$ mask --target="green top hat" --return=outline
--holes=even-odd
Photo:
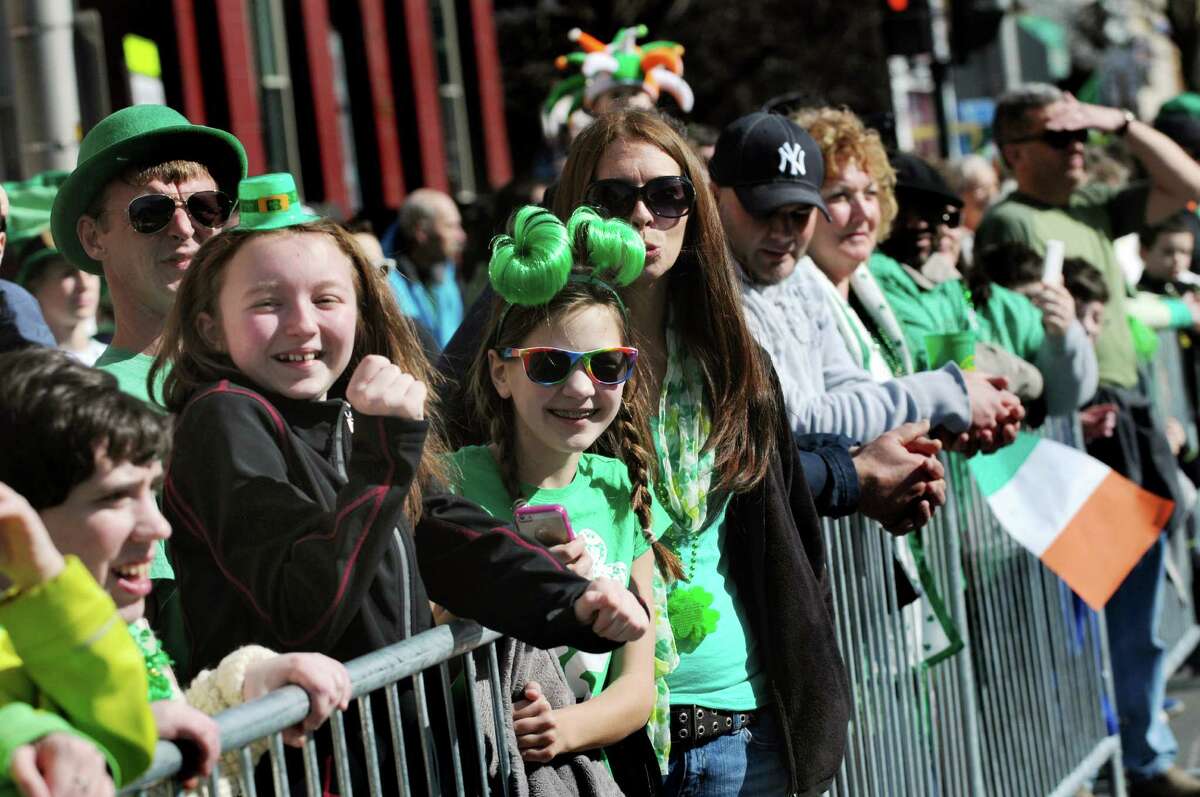
[[[293,177],[290,173],[282,172],[260,175],[243,179],[238,185],[238,230],[271,230],[304,224],[322,218],[306,211],[300,200]]]
[[[63,181],[53,206],[51,224],[53,236],[65,256],[78,267],[96,274],[101,273],[101,264],[87,256],[76,234],[77,222],[98,195],[112,180],[131,168],[143,168],[167,161],[183,159],[201,163],[208,168],[219,188],[231,194],[238,180],[246,174],[247,162],[243,147],[235,137],[226,131],[192,124],[181,114],[169,107],[158,105],[137,105],[116,111],[98,123],[81,141],[76,169]]]

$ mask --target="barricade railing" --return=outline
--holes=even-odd
[[[859,515],[824,523],[837,635],[851,683],[852,709],[846,756],[830,794],[857,797],[880,795],[972,796],[986,794],[1070,796],[1108,765],[1113,795],[1125,797],[1105,621],[1000,527],[959,455],[943,457],[951,486],[947,505],[919,535],[898,539]],[[492,740],[504,738],[495,632],[457,621],[348,663],[356,700],[349,712],[336,712],[330,723],[334,769],[341,794],[487,794],[490,765],[506,790],[508,760],[484,742],[484,723],[491,727]],[[313,740],[288,765],[280,733],[306,716],[309,701],[301,688],[289,687],[217,716],[224,751],[232,751],[239,765],[240,792],[254,797],[265,784],[276,793],[324,794]],[[1170,651],[1171,671],[1188,655],[1200,637],[1193,614],[1190,528],[1171,529],[1170,570],[1159,631]],[[1167,387],[1155,397],[1162,410],[1193,423],[1185,364],[1173,336],[1164,336],[1154,379]],[[179,749],[162,742],[152,768],[126,794],[178,792],[171,780],[183,765]],[[428,700],[427,692],[450,695],[452,672],[474,685],[484,665],[493,709],[480,719],[474,689],[461,689],[466,708],[456,716],[454,699]],[[1066,444],[1082,447],[1075,419],[1050,418],[1041,433]],[[259,767],[255,784],[251,744],[265,739],[270,762]],[[229,793],[220,790],[221,770],[208,780],[211,795]]]
[[[495,642],[501,635],[472,623],[458,621],[433,629],[346,663],[352,681],[354,702],[348,712],[336,711],[328,724],[339,795],[350,797],[359,786],[371,795],[489,794],[483,723],[490,723],[493,739],[504,738],[504,719],[494,709],[489,717],[479,717],[473,685],[479,677],[477,659],[485,658],[493,708],[502,704]],[[274,794],[301,794],[317,797],[329,791],[320,780],[317,744],[311,735],[299,755],[303,764],[288,763],[281,731],[301,721],[309,711],[308,695],[299,686],[288,686],[216,716],[221,735],[222,762],[205,783],[211,795],[241,794],[256,797],[267,765],[254,768],[252,744],[267,740],[270,785]],[[141,796],[181,793],[173,779],[181,770],[185,758],[176,744],[160,741],[151,769],[120,793]],[[429,700],[431,690],[447,696],[451,691],[451,665],[464,676],[462,692],[470,727],[459,729],[452,701]],[[500,785],[507,795],[506,758],[499,756]],[[224,765],[230,753],[236,758],[238,772],[230,773]],[[301,772],[303,784],[292,781]],[[410,750],[414,735],[420,741]]]
[[[1071,793],[1107,761],[1120,768],[1103,620],[1079,601],[1062,582],[1000,529],[960,457],[952,454],[943,460],[954,487],[945,508],[917,538],[923,595],[915,604],[918,612],[900,607],[897,580],[906,578],[894,563],[910,539],[893,537],[861,516],[826,522],[825,534],[834,591],[837,632],[852,684],[853,704],[848,751],[833,793],[841,795],[947,795]],[[935,664],[930,662],[939,613],[949,623],[949,640],[960,639],[963,647]]]

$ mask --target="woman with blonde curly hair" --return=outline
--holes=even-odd
[[[861,119],[848,109],[827,107],[800,110],[792,119],[805,128],[819,145],[827,168],[821,193],[831,217],[818,217],[808,253],[820,272],[828,300],[837,307],[838,326],[855,360],[878,381],[914,371],[914,362],[901,327],[883,293],[864,265],[880,241],[887,238],[898,211],[894,190],[897,180],[877,131],[866,128]]]

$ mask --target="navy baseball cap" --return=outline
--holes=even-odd
[[[820,193],[824,177],[824,164],[820,148],[806,131],[784,116],[762,112],[754,112],[735,120],[721,132],[709,165],[710,175],[717,186],[733,188],[745,210],[755,216],[766,216],[787,205],[807,205],[817,207],[828,220],[829,215]]]
[[[43,346],[53,348],[57,344],[43,317],[37,300],[23,288],[5,280],[0,280],[0,352],[7,351],[29,345]]]

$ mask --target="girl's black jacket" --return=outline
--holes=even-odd
[[[200,390],[180,414],[165,482],[165,512],[175,532],[169,547],[179,583],[194,668],[213,667],[230,651],[252,642],[280,651],[317,651],[345,661],[431,628],[430,597],[454,613],[541,647],[566,645],[597,652],[616,648],[577,620],[572,607],[588,582],[563,568],[546,550],[529,544],[470,501],[447,494],[426,495],[420,522],[412,529],[402,508],[418,463],[427,429],[426,422],[358,415],[343,401],[296,401],[223,380]]]

